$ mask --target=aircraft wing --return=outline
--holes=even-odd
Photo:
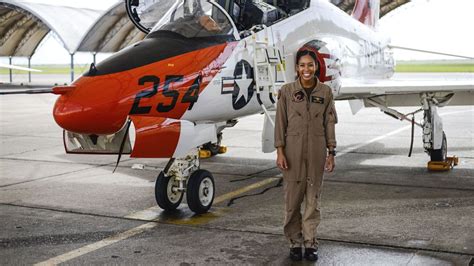
[[[17,66],[5,64],[0,63],[0,68],[6,68],[10,69],[26,71],[37,72],[43,72],[40,70],[29,68]]]
[[[337,100],[364,100],[377,98],[382,99],[385,106],[421,106],[420,97],[420,93],[435,93],[441,98],[446,97],[446,104],[455,105],[474,105],[474,74],[457,75],[449,75],[444,78],[442,73],[437,74],[427,74],[427,77],[417,78],[418,74],[410,75],[396,76],[393,78],[385,80],[365,80],[343,79],[341,88]],[[373,106],[365,102],[366,107]]]

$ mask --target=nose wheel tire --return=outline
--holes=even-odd
[[[441,149],[432,149],[430,153],[431,161],[436,161],[445,162],[447,159],[447,139],[445,134],[443,131],[443,136]]]
[[[167,211],[175,210],[180,204],[182,200],[184,193],[177,190],[179,187],[179,183],[174,176],[166,176],[161,171],[157,178],[155,185],[155,195],[156,201],[159,207]]]
[[[201,214],[207,212],[211,208],[214,198],[215,194],[215,190],[214,179],[212,175],[209,171],[203,170],[196,170],[190,177],[188,182],[186,195],[189,208],[197,214]]]

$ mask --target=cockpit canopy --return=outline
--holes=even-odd
[[[246,36],[263,28],[262,25],[270,26],[309,7],[310,0],[126,0],[127,12],[132,21],[138,28],[146,33],[152,33],[153,36],[159,35],[158,32],[166,32],[188,38],[214,37],[214,39],[231,40]]]
[[[235,40],[236,34],[235,27],[231,21],[231,19],[223,10],[220,6],[215,3],[204,0],[183,0],[177,2],[159,22],[153,28],[151,33],[162,31],[172,32],[188,38],[215,37],[230,40]]]

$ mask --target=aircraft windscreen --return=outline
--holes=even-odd
[[[161,21],[152,29],[152,32],[165,31],[177,33],[187,38],[208,37],[221,37],[227,40],[234,40],[234,29],[226,14],[218,8],[206,0],[185,0],[179,4]]]

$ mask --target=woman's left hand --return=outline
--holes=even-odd
[[[326,159],[325,166],[325,167],[326,172],[333,172],[333,171],[335,167],[335,159],[333,155],[328,155]]]

